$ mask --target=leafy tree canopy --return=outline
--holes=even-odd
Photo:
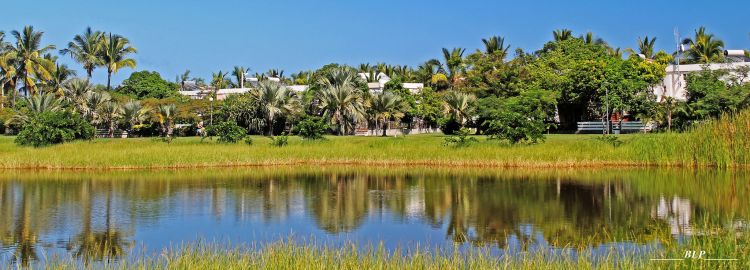
[[[132,73],[128,79],[124,80],[121,86],[115,91],[136,97],[140,99],[145,98],[153,98],[162,99],[179,95],[178,90],[180,85],[163,79],[158,72],[142,71]]]

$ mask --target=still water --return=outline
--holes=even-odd
[[[0,178],[0,264],[35,262],[54,253],[97,260],[152,253],[187,242],[206,241],[259,244],[283,240],[314,241],[335,245],[352,241],[361,245],[382,243],[387,248],[421,246],[471,248],[477,246],[508,254],[538,250],[564,252],[577,249],[599,250],[614,246],[630,252],[647,252],[665,241],[680,241],[703,232],[708,227],[736,230],[746,229],[750,210],[750,181],[746,172],[656,169],[576,170],[442,169],[418,167],[375,168],[309,167],[271,167],[236,169],[83,172],[65,171],[56,172],[2,171]]]

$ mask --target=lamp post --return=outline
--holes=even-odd
[[[212,97],[209,98],[210,104],[210,123],[209,123],[212,127],[213,123],[213,104],[214,98]]]

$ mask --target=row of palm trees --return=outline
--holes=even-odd
[[[86,79],[76,78],[66,81],[62,86],[62,95],[50,93],[35,95],[25,98],[28,110],[21,110],[10,119],[8,124],[16,126],[22,126],[30,121],[36,115],[47,112],[56,112],[64,110],[70,110],[78,114],[93,126],[106,128],[108,137],[113,137],[115,131],[122,125],[128,132],[132,132],[135,127],[151,120],[159,123],[165,136],[171,137],[177,111],[174,104],[159,105],[154,108],[144,105],[139,100],[130,100],[122,102],[113,99],[108,92],[95,90],[93,85]]]
[[[59,92],[63,89],[62,84],[71,77],[75,76],[76,72],[63,64],[57,63],[57,57],[52,52],[57,48],[53,45],[44,45],[42,41],[44,32],[36,31],[33,26],[27,26],[21,31],[10,31],[11,40],[7,40],[4,32],[0,31],[0,88],[3,98],[9,93],[21,90],[27,95],[44,94],[44,91]],[[99,67],[106,68],[107,72],[107,90],[111,89],[111,77],[121,69],[126,67],[135,68],[137,62],[128,56],[138,51],[131,46],[128,39],[119,35],[97,31],[88,28],[83,34],[76,35],[66,47],[58,52],[63,55],[70,55],[72,59],[81,64],[90,79],[94,70]]]

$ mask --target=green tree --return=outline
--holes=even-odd
[[[163,79],[159,73],[155,71],[151,72],[147,71],[132,72],[128,79],[124,80],[121,85],[116,91],[139,99],[148,98],[154,98],[161,99],[178,96],[178,90],[179,86],[176,84]]]
[[[375,95],[372,100],[371,109],[374,115],[375,121],[381,123],[382,136],[386,136],[386,133],[389,126],[389,122],[392,118],[398,120],[404,116],[403,109],[404,111],[404,106],[401,97],[390,92],[386,92]]]
[[[235,79],[237,83],[236,82],[236,87],[243,88],[245,88],[244,85],[246,79],[246,75],[249,71],[249,69],[244,67],[239,66],[235,66],[232,72],[232,77],[233,75]]]
[[[51,93],[55,93],[60,96],[63,95],[64,89],[63,84],[70,78],[76,75],[76,71],[70,69],[64,64],[57,64],[55,69],[51,74],[51,78],[47,84],[47,89],[49,89]]]
[[[486,114],[483,118],[488,119],[482,124],[486,127],[484,132],[492,138],[506,140],[512,144],[523,142],[535,143],[540,140],[544,140],[544,134],[551,125],[549,122],[554,114],[556,99],[556,95],[553,91],[535,90],[529,90],[527,91],[522,91],[520,95],[504,99],[498,98],[487,98],[480,100],[480,107],[484,107],[481,111]]]
[[[263,115],[266,132],[269,136],[273,136],[274,124],[277,118],[293,114],[301,109],[299,100],[294,92],[276,82],[268,81],[262,81],[251,92],[251,97],[257,105]]]
[[[724,49],[724,43],[722,40],[718,39],[712,34],[707,33],[705,27],[701,27],[695,31],[695,37],[692,39],[687,39],[683,40],[683,43],[689,45],[689,49],[685,52],[689,63],[704,63],[721,62],[725,56],[723,55]]]
[[[29,123],[23,126],[15,140],[16,144],[38,147],[54,144],[62,143],[78,139],[91,139],[94,135],[94,128],[78,115],[66,110],[50,111],[41,113],[32,118]]]
[[[463,128],[467,122],[471,120],[474,115],[476,107],[475,106],[476,99],[474,95],[459,92],[454,90],[447,93],[444,98],[445,101],[444,106],[444,114],[449,117],[456,120],[460,127]]]
[[[103,65],[106,66],[108,75],[107,80],[107,90],[111,90],[111,78],[113,73],[117,73],[122,68],[129,67],[135,69],[136,65],[136,60],[127,57],[131,54],[137,53],[137,49],[131,46],[128,39],[119,35],[112,35],[110,32],[109,36],[104,36],[102,43],[102,47],[100,52]]]
[[[364,120],[365,111],[363,93],[356,90],[348,80],[345,80],[338,84],[329,84],[318,94],[319,107],[330,118],[331,124],[337,128],[337,135],[345,135],[351,133],[356,122]]]
[[[16,41],[15,46],[11,48],[17,59],[17,76],[24,85],[23,89],[28,93],[33,95],[37,94],[38,88],[37,83],[37,79],[44,81],[50,80],[55,67],[54,62],[43,56],[49,51],[55,48],[53,45],[42,46],[41,41],[44,32],[34,31],[33,26],[25,26],[22,32],[12,31],[11,34],[15,37]]]
[[[88,78],[90,79],[95,68],[104,64],[104,60],[102,58],[102,50],[104,39],[103,33],[99,31],[93,31],[89,26],[83,34],[76,35],[73,40],[74,41],[69,42],[67,48],[60,51],[61,55],[70,54],[73,60],[81,64],[86,72]]]

